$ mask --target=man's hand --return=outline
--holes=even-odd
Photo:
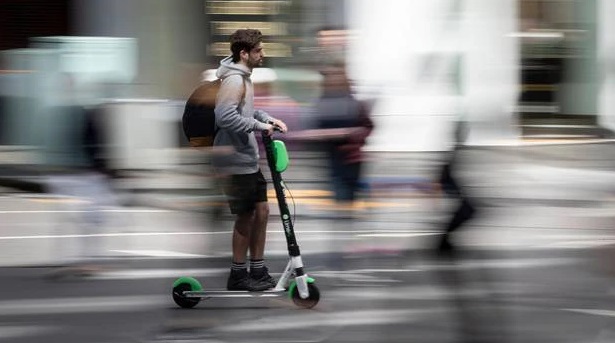
[[[287,126],[286,125],[284,122],[278,119],[271,119],[269,122],[269,124],[271,124],[279,129],[282,133],[286,133],[288,130]]]
[[[275,126],[271,124],[266,124],[266,127],[268,127],[264,130],[262,131],[264,132],[266,136],[271,136],[273,133]]]

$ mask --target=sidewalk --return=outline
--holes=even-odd
[[[611,230],[615,225],[615,153],[611,143],[562,146],[507,147],[475,147],[464,151],[460,174],[467,191],[474,197],[481,209],[481,216],[471,224],[468,232],[479,232],[478,236],[470,235],[469,244],[480,247],[505,248],[533,247],[540,249],[557,243],[563,246],[589,246],[615,243]],[[129,205],[109,210],[111,221],[101,235],[79,231],[79,211],[73,211],[70,202],[39,193],[33,188],[2,189],[0,199],[0,266],[51,264],[59,260],[58,248],[68,243],[69,251],[76,249],[77,239],[87,237],[101,241],[113,258],[202,258],[227,256],[232,225],[223,200],[195,173],[168,171],[138,172],[136,177],[117,182],[120,193]],[[306,255],[336,252],[355,253],[365,251],[397,252],[429,247],[434,236],[438,234],[448,205],[446,201],[423,192],[421,188],[439,166],[441,153],[379,153],[367,170],[367,180],[372,181],[371,196],[360,203],[357,221],[341,220],[330,198],[325,180],[327,171],[321,160],[311,155],[293,159],[291,166],[284,176],[293,196],[289,201],[302,250]],[[10,180],[11,185],[42,185],[42,178],[27,165],[17,166],[3,165],[0,180]],[[274,256],[286,256],[286,249],[277,207],[272,199],[268,252]],[[223,215],[213,219],[202,212],[216,202],[224,210]]]
[[[587,202],[596,201],[595,197],[609,191],[600,185],[602,179],[612,180],[615,172],[615,151],[613,142],[605,141],[601,143],[577,144],[510,146],[477,146],[469,147],[461,153],[460,176],[466,185],[472,188],[472,195],[487,201],[506,199],[513,201],[543,203],[549,200],[564,202],[568,201]],[[182,165],[166,170],[141,170],[121,171],[125,177],[114,181],[114,186],[121,193],[127,194],[137,202],[131,204],[175,209],[176,206],[166,206],[162,198],[182,202],[193,200],[198,202],[219,201],[220,197],[215,188],[215,181],[201,175],[201,167],[186,160]],[[421,197],[437,174],[440,166],[446,155],[442,152],[370,152],[364,175],[365,188],[375,195],[398,197]],[[291,165],[283,176],[291,191],[313,190],[328,192],[328,171],[324,159],[314,152],[291,152]],[[34,193],[46,192],[44,173],[31,164],[0,164],[0,187],[5,187],[5,191],[13,190]],[[10,160],[27,161],[29,157],[19,157],[19,151],[10,151]],[[0,148],[0,162],[7,161],[3,156],[7,151]],[[580,191],[571,198],[568,190],[576,188]],[[582,192],[578,187],[589,187],[588,192]],[[565,188],[553,186],[565,183]],[[599,185],[592,187],[592,182]],[[26,151],[23,155],[32,154]]]

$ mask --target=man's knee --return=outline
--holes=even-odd
[[[254,223],[255,215],[255,211],[250,211],[245,213],[239,214],[236,217],[234,229],[243,236],[249,236]]]
[[[268,202],[260,202],[256,204],[255,209],[255,217],[259,220],[267,220],[269,216],[270,212],[270,210]]]

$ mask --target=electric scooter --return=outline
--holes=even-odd
[[[204,290],[199,281],[192,277],[181,277],[174,282],[172,293],[173,299],[177,305],[183,308],[193,308],[202,300],[219,297],[249,297],[254,298],[277,297],[282,296],[286,293],[296,305],[305,308],[312,308],[319,302],[320,294],[313,278],[309,277],[305,271],[294,231],[294,226],[286,199],[285,191],[286,187],[281,174],[287,169],[289,162],[288,152],[283,141],[275,140],[263,133],[263,143],[265,148],[267,160],[275,190],[289,255],[289,260],[279,280],[273,289],[260,292],[215,290]]]

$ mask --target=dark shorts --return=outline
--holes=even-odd
[[[224,191],[228,199],[230,209],[232,214],[243,214],[255,210],[255,204],[259,202],[267,202],[267,183],[260,169],[258,172],[251,174],[230,175],[227,179],[225,184]]]

